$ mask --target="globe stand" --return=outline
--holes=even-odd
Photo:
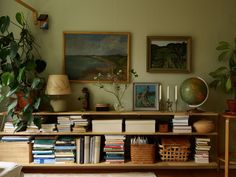
[[[189,113],[201,113],[205,112],[205,111],[197,107],[193,108],[190,109],[186,111]]]

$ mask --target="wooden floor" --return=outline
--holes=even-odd
[[[205,170],[159,170],[157,173],[157,177],[224,177],[224,172],[222,169],[219,173],[215,170],[207,170],[203,169]],[[229,177],[231,177],[236,176],[236,170],[230,170],[230,172]]]

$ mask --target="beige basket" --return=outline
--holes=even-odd
[[[131,147],[131,162],[137,164],[150,164],[155,163],[155,152],[156,146],[153,144],[132,144]]]
[[[173,139],[162,139],[162,143],[159,146],[159,151],[161,158],[162,161],[187,161],[189,156],[190,150],[190,142],[186,139],[177,139],[171,138]]]

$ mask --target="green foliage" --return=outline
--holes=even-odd
[[[6,99],[10,99],[7,110],[8,116],[14,117],[14,122],[17,127],[16,131],[24,130],[28,124],[32,123],[34,119],[32,115],[33,111],[37,111],[39,108],[42,100],[41,98],[45,96],[44,94],[45,82],[44,78],[40,77],[39,74],[45,70],[46,66],[46,62],[40,58],[38,50],[37,51],[38,46],[35,42],[35,40],[29,29],[29,27],[22,13],[17,12],[15,16],[16,22],[11,21],[10,16],[1,16],[0,19],[0,87],[9,87],[8,92],[1,94],[0,102]],[[25,99],[30,100],[23,108],[19,109],[19,102],[17,97],[18,93],[23,94]],[[9,31],[10,24],[15,26],[15,27],[20,29],[19,38],[15,38],[15,34]],[[38,57],[34,56],[38,53]]]
[[[235,81],[234,81],[232,76],[236,74],[236,38],[234,39],[234,43],[232,46],[229,42],[223,41],[219,42],[218,47],[217,45],[216,50],[220,52],[218,57],[218,61],[221,62],[228,62],[228,67],[226,66],[222,66],[211,72],[208,74],[214,79],[209,85],[209,86],[215,88],[220,87],[223,91],[227,93],[231,93],[235,91],[234,85]]]

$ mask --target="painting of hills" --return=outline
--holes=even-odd
[[[110,73],[115,73],[122,69],[121,81],[127,81],[129,77],[129,68],[130,56],[129,51],[130,33],[64,33],[64,53],[65,67],[65,71],[71,81],[84,82],[94,82],[94,77],[100,73],[104,75]]]

